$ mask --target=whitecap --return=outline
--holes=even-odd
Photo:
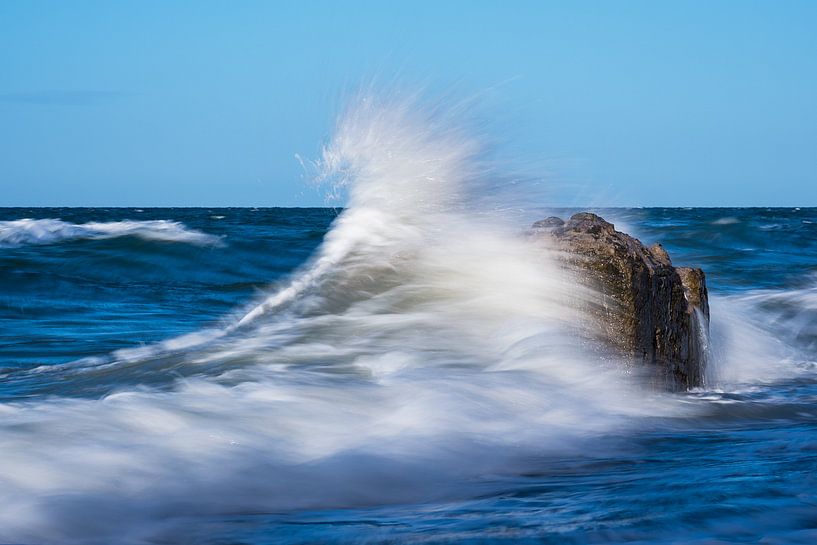
[[[738,218],[734,217],[726,217],[715,220],[711,223],[714,225],[730,225],[739,223],[740,221]]]
[[[78,224],[63,221],[59,219],[26,219],[0,221],[0,248],[7,248],[34,245],[54,244],[59,242],[84,239],[109,239],[127,236],[132,236],[154,241],[184,243],[202,246],[222,244],[221,237],[188,228],[182,223],[168,220],[97,222]]]

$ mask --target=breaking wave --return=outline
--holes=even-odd
[[[714,385],[729,384],[757,385],[813,371],[817,362],[815,355],[817,348],[817,286],[810,285],[804,287],[755,290],[743,293],[719,296],[712,299],[712,334],[717,337],[716,352],[709,382]]]
[[[204,516],[354,506],[463,497],[491,489],[493,476],[537,471],[542,458],[553,452],[593,453],[586,442],[643,425],[652,418],[685,415],[696,409],[672,396],[644,391],[632,371],[586,347],[577,301],[593,297],[554,264],[546,248],[534,251],[515,226],[485,202],[499,180],[482,144],[440,108],[412,101],[362,96],[345,112],[316,166],[317,178],[334,194],[345,194],[348,201],[314,258],[268,296],[225,322],[223,327],[145,347],[35,371],[54,375],[46,384],[59,384],[59,397],[47,388],[31,399],[0,406],[0,541],[132,543],[179,540],[186,522]],[[166,221],[73,225],[53,220],[5,222],[3,244],[42,243],[70,238],[132,235],[197,243],[212,243],[214,238]]]
[[[139,221],[95,222],[76,224],[56,219],[25,219],[0,221],[0,248],[10,248],[28,245],[43,245],[82,239],[108,239],[131,236],[153,241],[185,243],[204,246],[220,244],[222,238],[189,228],[180,223],[166,220]]]

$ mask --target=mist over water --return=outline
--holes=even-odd
[[[712,357],[706,390],[673,396],[650,390],[636,371],[591,348],[577,303],[596,297],[554,264],[548,249],[526,241],[518,215],[503,214],[507,180],[480,139],[444,108],[417,100],[361,96],[343,113],[314,170],[330,194],[347,198],[344,211],[150,210],[154,217],[124,219],[121,211],[74,211],[82,218],[15,216],[0,223],[5,284],[19,286],[27,295],[7,293],[3,317],[28,320],[9,336],[0,363],[0,542],[41,543],[293,542],[418,539],[412,529],[435,539],[536,538],[584,542],[625,541],[628,534],[666,542],[665,527],[690,543],[690,530],[726,532],[739,513],[778,512],[771,528],[788,536],[807,530],[812,497],[795,478],[814,467],[813,352],[814,283],[797,286],[731,282],[726,263],[713,263],[744,243],[724,239],[724,228],[768,247],[780,246],[797,218],[777,211],[784,234],[739,234],[756,214],[670,211],[609,211],[647,241],[663,240],[677,262],[704,265],[713,290]],[[792,482],[777,482],[773,492],[758,478],[755,504],[733,500],[723,517],[703,515],[719,494],[739,491],[733,479],[773,473],[747,429],[786,451]],[[93,338],[92,346],[58,350],[59,341],[28,345],[10,340],[37,328],[53,327],[53,336]],[[158,326],[131,342],[124,329],[111,341],[100,331],[114,316],[127,321],[129,331]],[[45,285],[76,288],[75,300],[46,307]],[[644,504],[666,502],[680,519],[666,524]],[[128,307],[94,308],[94,297],[103,302],[125,297]],[[79,277],[101,287],[102,293],[83,291]],[[774,258],[759,255],[758,269],[774,268]],[[550,213],[536,203],[528,211],[534,216]],[[676,489],[695,489],[694,496],[667,494]],[[275,278],[259,295],[253,290]],[[178,309],[165,318],[160,308]]]

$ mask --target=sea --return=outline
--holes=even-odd
[[[361,95],[346,106],[316,160],[302,160],[307,187],[321,195],[324,208],[0,208],[0,545],[203,545],[459,543],[603,544],[616,543],[817,543],[817,208],[591,208],[622,231],[665,247],[676,264],[704,268],[712,316],[697,320],[706,362],[702,387],[678,393],[657,388],[647,365],[635,365],[599,344],[592,308],[616,308],[609,298],[590,287],[530,225],[550,215],[565,218],[586,207],[564,209],[548,204],[578,194],[541,175],[535,161],[521,159],[464,105],[395,96]]]
[[[817,208],[605,208],[591,209],[646,243],[661,242],[677,265],[701,266],[706,272],[712,310],[707,383],[700,389],[678,393],[656,392],[633,370],[583,352],[575,333],[574,301],[588,296],[531,246],[524,229],[534,220],[578,211],[534,206],[508,214],[480,214],[447,208],[406,209],[362,192],[343,208],[0,208],[0,543],[268,544],[289,543],[590,543],[817,543]]]

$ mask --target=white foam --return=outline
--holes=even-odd
[[[87,239],[108,239],[126,236],[133,236],[149,240],[184,243],[198,245],[217,245],[221,243],[221,237],[204,233],[200,231],[188,228],[181,223],[167,220],[101,222],[90,222],[82,224],[75,224],[56,219],[25,219],[0,221],[0,248],[16,247],[30,245],[52,244],[70,240]]]
[[[815,362],[814,349],[817,344],[817,328],[814,321],[817,316],[817,287],[799,289],[768,289],[727,296],[715,296],[711,298],[712,332],[712,343],[713,353],[709,367],[709,382],[710,386],[734,390],[753,385],[767,383],[801,374],[807,367],[803,365]]]
[[[432,105],[363,96],[345,114],[318,164],[319,178],[335,194],[348,192],[349,205],[336,221],[314,259],[230,327],[117,353],[102,361],[86,360],[81,369],[82,380],[113,384],[115,393],[101,399],[50,399],[0,405],[0,506],[0,542],[138,542],[156,538],[157,529],[185,516],[364,505],[462,496],[485,475],[519,474],[553,451],[591,453],[581,445],[596,436],[640,426],[640,416],[675,415],[685,411],[673,397],[650,394],[638,388],[638,380],[582,348],[583,327],[576,310],[579,302],[594,295],[581,289],[551,261],[547,247],[535,251],[514,227],[480,211],[493,172],[480,143]],[[165,391],[126,385],[145,376],[164,379]],[[73,380],[76,370],[66,367],[60,380]]]
[[[712,222],[713,225],[731,225],[739,223],[741,221],[737,218],[733,217],[723,217],[725,218],[720,218]]]

